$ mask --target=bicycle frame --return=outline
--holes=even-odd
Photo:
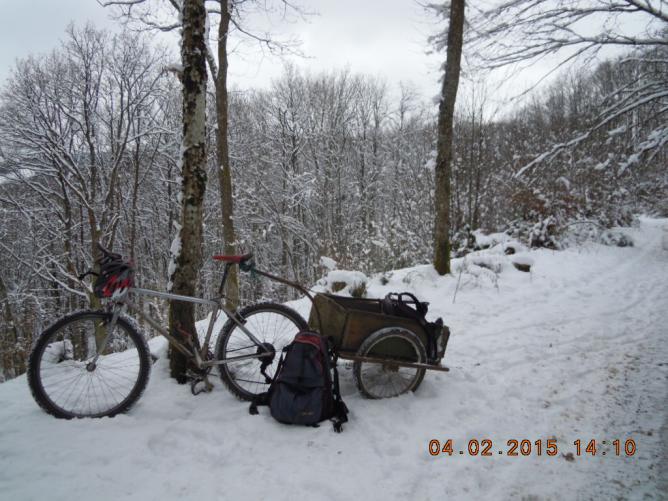
[[[106,329],[108,333],[112,332],[118,317],[126,308],[144,320],[168,340],[174,348],[195,362],[196,367],[201,369],[233,362],[263,357],[272,353],[245,327],[243,319],[239,318],[235,311],[231,311],[224,305],[223,296],[213,299],[208,299],[163,292],[140,288],[128,288],[122,296],[115,299],[114,314]],[[175,301],[180,301],[204,305],[211,307],[211,315],[204,340],[199,351],[185,344],[161,325],[157,320],[137,307],[134,302],[130,299],[132,295],[146,296]],[[206,360],[213,329],[221,311],[238,326],[245,335],[259,348],[256,354],[231,357],[224,360]],[[197,333],[188,333],[188,334],[196,337]],[[103,345],[99,352],[105,350]]]
[[[119,316],[126,308],[143,319],[169,341],[173,347],[194,362],[197,369],[203,369],[219,365],[224,365],[232,362],[262,358],[273,353],[245,327],[245,320],[239,317],[236,311],[229,310],[224,303],[225,296],[223,292],[230,268],[236,264],[226,263],[221,282],[218,291],[218,296],[214,299],[207,299],[140,288],[131,287],[125,290],[118,296],[111,299],[115,302],[112,319],[107,326],[107,336],[98,354],[103,351]],[[152,317],[144,312],[131,301],[130,297],[134,294],[176,301],[180,301],[210,306],[212,310],[204,341],[199,350],[193,349],[182,342]],[[257,353],[253,354],[231,357],[224,360],[206,360],[210,341],[215,323],[221,310],[228,318],[232,320],[258,349]],[[257,269],[251,266],[250,271],[273,280],[293,287],[302,292],[313,302],[313,298],[307,289],[296,283]],[[197,332],[184,334],[197,336]],[[317,316],[320,324],[320,316],[316,309]],[[97,356],[92,363],[97,361]]]

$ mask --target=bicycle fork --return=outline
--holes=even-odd
[[[111,320],[105,325],[106,334],[100,346],[96,346],[96,353],[92,360],[85,365],[88,372],[92,372],[96,369],[98,360],[100,356],[105,350],[113,334],[117,322],[120,315],[125,308],[125,305],[118,307],[114,307]]]

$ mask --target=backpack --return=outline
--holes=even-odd
[[[419,302],[415,296],[407,291],[402,293],[389,293],[381,300],[382,310],[384,314],[417,319],[424,319],[428,310],[429,302]],[[404,300],[405,296],[409,300]]]
[[[278,421],[287,424],[297,424],[313,426],[326,419],[331,419],[336,432],[342,431],[342,424],[346,422],[348,410],[340,395],[339,388],[338,373],[336,367],[337,355],[330,340],[312,331],[302,331],[296,335],[292,343],[284,348],[273,380],[268,391],[255,398],[249,409],[250,414],[258,414],[257,405],[268,405],[272,416]]]
[[[443,324],[442,318],[438,318],[435,322],[427,322],[426,315],[428,311],[429,302],[421,302],[412,294],[408,292],[401,293],[389,293],[381,301],[381,309],[384,314],[412,319],[418,322],[425,332],[427,337],[427,344],[426,348],[428,361],[434,363],[443,357],[446,348],[450,333],[449,328]]]

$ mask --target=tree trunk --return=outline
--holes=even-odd
[[[228,110],[227,77],[228,66],[227,51],[227,40],[231,15],[230,11],[229,0],[221,0],[221,17],[218,36],[218,58],[219,62],[218,73],[216,80],[216,107],[218,128],[217,133],[217,153],[219,188],[221,201],[222,223],[224,246],[224,253],[228,255],[235,255],[236,241],[233,217],[233,198],[232,179],[229,158],[228,135]],[[226,284],[227,307],[233,309],[238,306],[239,296],[238,267],[231,267]]]
[[[177,294],[194,295],[200,266],[202,261],[202,210],[207,178],[205,167],[206,160],[205,135],[206,81],[207,80],[206,65],[205,27],[206,15],[204,0],[185,0],[183,6],[183,20],[181,54],[183,67],[182,82],[183,116],[182,175],[180,229],[172,246],[172,259],[173,271],[170,277],[172,291]],[[189,303],[170,301],[169,320],[170,332],[179,337],[190,336],[193,343],[197,346],[194,313],[194,305]],[[185,375],[187,362],[184,356],[171,348],[170,353],[170,366],[171,376],[181,383],[185,382]]]
[[[98,245],[101,241],[102,233],[99,227],[97,219],[93,210],[89,208],[88,211],[88,216],[91,240],[91,253],[94,263],[97,263],[101,255]],[[95,329],[94,340],[96,347],[102,346],[107,334],[106,330],[101,325],[97,325]],[[89,308],[93,310],[100,310],[102,307],[101,299],[96,296],[91,290],[88,294],[89,304]],[[98,264],[94,264],[93,269],[96,273],[100,271]],[[94,195],[90,199],[95,200]],[[91,348],[91,353],[93,352]]]
[[[452,151],[453,123],[454,109],[459,80],[463,39],[463,31],[465,0],[452,0],[450,7],[450,17],[447,41],[447,53],[445,75],[443,79],[439,109],[437,149],[437,158],[435,170],[435,213],[434,250],[434,267],[441,276],[450,272],[449,212]]]
[[[20,338],[18,323],[14,315],[12,310],[4,281],[0,275],[0,305],[4,305],[4,311],[0,310],[0,316],[4,317],[4,321],[0,330],[0,381],[7,379],[12,379],[26,371],[20,368],[25,366],[25,357],[21,358],[18,350]]]

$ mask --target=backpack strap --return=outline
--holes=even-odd
[[[265,406],[269,405],[269,391],[261,393],[253,398],[249,407],[249,415],[259,415],[258,406]]]
[[[334,405],[332,421],[334,430],[337,434],[341,432],[343,423],[347,422],[348,409],[341,397],[340,392],[339,379],[337,367],[338,353],[335,348],[332,337],[327,337],[327,341],[328,351],[331,355],[332,359],[332,367],[333,377],[332,386]]]
[[[283,365],[285,352],[286,352],[289,345],[284,348],[276,368],[275,375],[273,379],[268,376],[265,371],[267,365],[263,363],[261,368],[261,372],[265,377],[270,386],[269,390],[255,396],[251,401],[249,408],[249,414],[254,415],[260,414],[257,408],[259,406],[268,406],[270,401],[271,386],[275,380],[279,375]]]
[[[266,369],[273,361],[274,360],[264,359],[261,363],[260,369],[260,373],[264,376],[266,384],[271,384],[274,380],[266,373]]]

